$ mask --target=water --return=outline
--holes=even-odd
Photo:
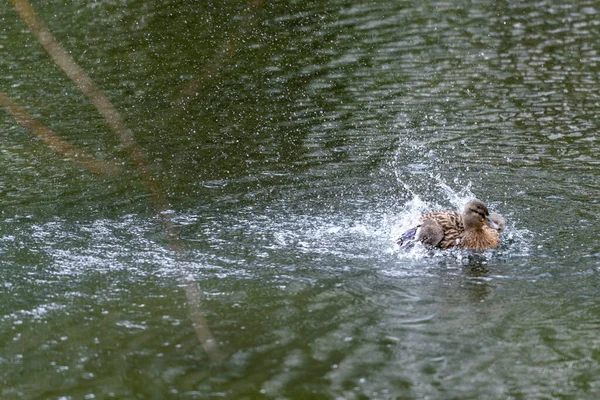
[[[152,192],[122,143],[82,92],[59,70],[8,4],[0,5],[0,89],[61,137],[99,159],[118,161],[122,172],[100,176],[54,152],[4,112],[0,124],[0,344],[0,395],[1,399],[160,398],[517,399],[595,399],[600,391],[599,306],[598,171],[599,54],[595,42],[599,13],[594,2],[488,3],[353,2],[341,0],[321,5],[313,2],[226,2],[199,4],[108,2],[32,3],[39,15],[120,112],[147,157],[158,192]],[[501,248],[487,252],[398,250],[394,240],[426,210],[461,208],[470,198],[478,198],[509,219]],[[199,308],[218,348],[204,347],[193,325]],[[164,220],[171,220],[174,228],[165,230]]]

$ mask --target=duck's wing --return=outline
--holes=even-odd
[[[438,241],[434,246],[442,248],[446,248],[456,246],[459,242],[464,230],[461,213],[456,212],[433,212],[421,216],[422,226],[429,226],[428,230],[430,235],[433,237],[432,241]],[[440,236],[440,230],[441,232],[441,239]]]
[[[402,234],[397,240],[397,244],[401,247],[406,248],[410,248],[418,241],[427,246],[436,247],[442,240],[444,236],[444,232],[441,226],[433,220],[426,220],[419,225],[410,229]]]
[[[425,245],[433,247],[437,247],[444,238],[444,231],[441,225],[436,221],[432,219],[427,219],[422,222],[421,226],[417,229],[417,239]]]
[[[397,244],[402,247],[410,247],[410,245],[414,243],[418,227],[414,227],[407,231],[402,234],[397,240]]]

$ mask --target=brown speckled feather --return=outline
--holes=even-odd
[[[433,212],[425,214],[421,217],[421,221],[434,221],[442,228],[443,234],[443,238],[436,247],[444,249],[456,246],[478,250],[483,250],[497,247],[500,243],[500,237],[499,232],[484,225],[481,229],[466,231],[465,230],[461,213],[448,211],[449,212]]]
[[[442,211],[438,212],[433,212],[425,214],[421,217],[421,221],[432,220],[442,227],[444,234],[443,238],[437,247],[444,249],[455,246],[457,245],[462,237],[464,230],[461,213],[455,212],[447,212]]]
[[[497,247],[500,243],[500,238],[498,232],[491,229],[483,229],[476,231],[465,231],[462,236],[460,244],[461,247],[477,250],[484,250]]]
[[[490,214],[486,205],[479,200],[472,200],[465,207],[463,213],[451,211],[441,211],[428,213],[421,216],[419,225],[403,233],[397,242],[401,247],[413,240],[417,240],[427,246],[445,249],[456,246],[476,250],[484,250],[498,247],[500,243],[500,231],[505,228],[506,222],[502,216],[494,213]]]

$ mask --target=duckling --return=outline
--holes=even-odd
[[[490,212],[489,217],[490,220],[494,222],[497,226],[496,230],[499,234],[500,233],[506,228],[506,220],[503,216],[499,214],[494,212]],[[486,227],[487,229],[487,224]]]
[[[483,228],[486,232],[496,237],[500,240],[501,233],[503,232],[506,227],[506,219],[499,214],[494,212],[490,212],[489,216],[489,220],[490,220],[498,226],[494,229],[488,226],[489,225],[484,225]]]
[[[485,204],[477,200],[469,202],[466,206],[463,213],[448,211],[435,212],[424,214],[421,218],[421,223],[403,234],[397,242],[401,247],[408,241],[415,239],[430,247],[445,249],[456,246],[469,249],[484,250],[497,247],[500,243],[500,232],[504,227],[490,219],[490,214]],[[493,217],[500,222],[505,224],[504,220],[498,213]]]

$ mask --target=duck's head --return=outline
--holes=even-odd
[[[493,229],[497,230],[501,230],[500,226],[490,218],[490,214],[488,208],[484,203],[480,201],[475,200],[468,203],[465,207],[463,215],[463,221],[465,230],[474,229],[481,229],[485,225],[486,225]]]
[[[492,211],[489,215],[489,219],[494,222],[497,226],[497,228],[496,228],[498,232],[502,232],[505,229],[506,225],[506,219],[499,214]]]

